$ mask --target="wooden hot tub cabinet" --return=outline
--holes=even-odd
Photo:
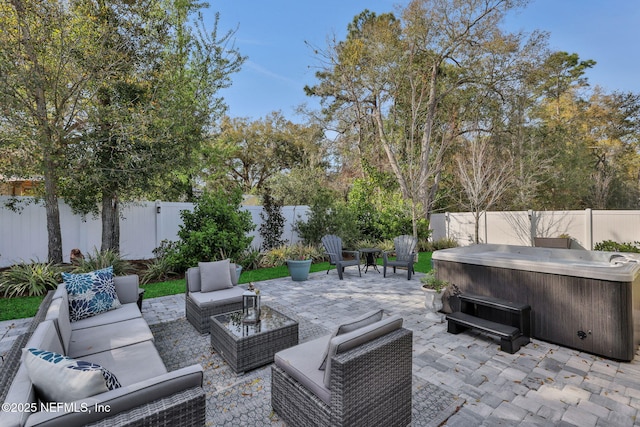
[[[465,260],[465,248],[457,248],[434,252],[433,261],[438,277],[456,285],[464,292],[494,297],[531,305],[531,335],[535,338],[617,360],[628,361],[633,359],[640,340],[640,279],[637,262],[625,267],[625,273],[614,269],[610,279],[606,279],[605,268],[605,263],[600,259],[591,260],[597,271],[590,271],[585,255],[588,251],[573,251],[566,249],[543,249],[526,247],[520,259],[516,256],[502,257],[496,253],[493,261],[479,261],[477,251]],[[573,263],[567,252],[583,252],[578,262]],[[477,245],[497,250],[504,249],[504,245]],[[484,250],[480,257],[491,257],[492,250]],[[543,250],[546,256],[538,256],[535,250]],[[564,264],[564,269],[558,268],[557,263]],[[516,262],[523,258],[528,258],[526,262]],[[508,259],[516,260],[511,266]],[[535,265],[527,269],[526,264]],[[609,254],[613,258],[619,255]]]

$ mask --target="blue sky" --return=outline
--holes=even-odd
[[[212,18],[214,12],[220,12],[220,30],[236,28],[235,45],[248,58],[240,72],[233,75],[233,86],[221,92],[229,108],[228,114],[233,117],[261,118],[273,111],[280,111],[290,120],[300,123],[304,119],[295,115],[295,107],[303,103],[313,108],[318,106],[317,100],[304,95],[304,86],[314,84],[318,59],[304,41],[324,49],[327,39],[335,34],[339,41],[345,38],[347,24],[365,8],[378,13],[397,11],[395,5],[406,5],[409,0],[210,0],[210,7],[205,14],[205,21]],[[521,30],[528,32],[538,29],[550,32],[549,46],[553,49],[576,53],[583,59],[594,59],[598,64],[586,74],[591,84],[601,86],[607,91],[619,90],[640,93],[640,0],[533,0],[526,9],[510,14],[505,22],[505,28],[511,31]]]

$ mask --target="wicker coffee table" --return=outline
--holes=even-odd
[[[236,373],[244,372],[272,362],[275,353],[281,350],[298,344],[298,322],[267,306],[262,306],[260,320],[258,324],[242,324],[242,311],[237,311],[211,316],[210,329],[211,345],[222,357]]]

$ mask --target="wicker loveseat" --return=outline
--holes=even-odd
[[[238,266],[228,260],[213,262],[199,263],[199,267],[189,268],[185,274],[186,284],[185,308],[187,320],[202,334],[210,333],[210,316],[242,309],[242,296],[246,289],[237,286],[238,280],[237,274]]]
[[[333,336],[327,336],[292,347],[276,354],[272,368],[272,408],[288,425],[313,426],[406,426],[411,424],[412,346],[412,331],[402,328],[402,319],[395,315],[369,324],[366,319],[372,319],[372,312],[340,327]]]
[[[55,293],[50,292],[44,300],[27,333],[17,339],[11,350],[6,354],[0,377],[0,396],[5,404],[0,415],[0,425],[5,427],[22,426],[62,426],[66,427],[92,425],[115,426],[149,426],[162,425],[181,426],[204,425],[206,408],[205,393],[202,387],[203,371],[199,364],[168,372],[153,343],[153,337],[137,306],[138,290],[138,276],[114,277],[115,289],[122,306],[75,322],[70,321],[68,295],[65,285],[61,284]],[[38,359],[30,349],[72,357],[79,364],[96,364],[115,376],[120,385],[87,397],[65,400],[45,400],[41,388],[54,382],[63,393],[71,387],[65,382],[53,380],[58,373],[68,368],[64,364],[59,368],[46,367],[48,375],[32,383],[33,372],[26,365]],[[92,369],[76,369],[85,374]],[[84,377],[77,376],[77,381],[84,381]]]

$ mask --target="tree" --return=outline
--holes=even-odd
[[[502,196],[512,183],[513,173],[513,163],[508,153],[500,153],[496,147],[491,144],[490,138],[484,135],[478,135],[465,142],[456,158],[457,165],[456,174],[461,184],[463,191],[463,198],[462,205],[473,213],[475,222],[475,243],[479,243],[479,223],[482,212],[489,210]]]
[[[365,11],[350,24],[346,41],[333,43],[323,54],[326,62],[317,74],[320,84],[306,89],[308,94],[322,97],[323,101],[330,100],[326,113],[348,123],[358,131],[370,126],[375,130],[376,146],[381,148],[386,155],[388,166],[396,178],[403,197],[411,202],[414,236],[417,232],[418,219],[427,218],[436,201],[447,152],[457,138],[467,132],[465,118],[479,108],[486,98],[491,101],[491,90],[502,80],[510,76],[510,59],[521,51],[521,36],[502,34],[497,25],[507,10],[526,3],[522,1],[495,0],[491,1],[469,0],[454,2],[443,0],[414,0],[402,11],[402,24],[389,14],[379,15]],[[483,86],[485,98],[477,98],[471,104],[464,98],[466,89]]]
[[[229,178],[242,188],[245,193],[255,193],[264,188],[268,180],[278,174],[299,167],[314,167],[323,165],[324,159],[322,144],[324,136],[320,128],[314,125],[302,125],[293,123],[285,119],[280,112],[273,112],[263,119],[252,121],[246,118],[234,118],[224,117],[220,125],[220,131],[215,142],[219,152],[229,153],[225,162]]]
[[[182,171],[192,170],[197,152],[207,138],[207,129],[222,113],[224,106],[216,94],[219,89],[230,84],[229,74],[238,70],[243,59],[235,50],[224,47],[233,32],[217,37],[217,16],[211,34],[207,34],[201,20],[191,24],[203,27],[197,33],[189,26],[188,18],[200,7],[191,1],[167,5],[159,1],[144,3],[135,2],[125,8],[115,2],[90,11],[96,19],[112,29],[110,36],[116,40],[111,46],[125,46],[112,53],[127,58],[108,81],[97,82],[96,99],[86,107],[87,119],[74,140],[75,149],[69,155],[71,173],[65,181],[66,199],[81,213],[96,212],[99,205],[102,218],[102,250],[119,250],[120,205],[154,191],[156,187],[173,181]]]
[[[95,94],[89,83],[108,79],[113,69],[119,66],[122,58],[107,55],[110,38],[105,35],[105,28],[77,11],[83,8],[83,2],[70,2],[50,0],[12,0],[0,3],[0,109],[2,113],[2,121],[0,142],[4,148],[10,150],[17,144],[24,144],[24,154],[11,161],[9,171],[16,174],[35,173],[44,176],[44,201],[46,209],[49,262],[62,263],[62,240],[58,204],[60,176],[65,164],[65,156],[70,137],[84,118],[84,106]],[[27,168],[22,167],[26,158],[31,166]]]

